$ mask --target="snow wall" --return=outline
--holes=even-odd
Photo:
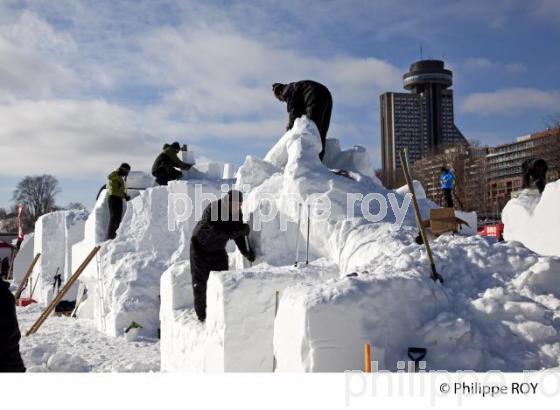
[[[34,257],[34,233],[26,235],[14,260],[13,277],[14,282],[19,284],[23,278],[29,267]]]
[[[160,291],[160,276],[171,266],[175,264],[188,266],[190,237],[199,215],[209,201],[220,197],[231,188],[231,180],[213,180],[194,168],[186,177],[191,179],[193,175],[201,178],[170,182],[168,186],[144,187],[136,192],[128,192],[134,198],[126,204],[126,209],[115,240],[106,241],[108,221],[108,207],[104,191],[100,196],[85,226],[85,239],[73,247],[74,261],[82,261],[95,245],[101,244],[100,251],[81,276],[79,281],[87,290],[87,296],[79,311],[79,317],[92,319],[96,328],[112,337],[122,335],[127,327],[134,321],[142,325],[141,336],[156,338],[159,329]],[[193,206],[193,213],[188,217],[183,218],[185,199]]]
[[[560,256],[560,181],[555,181],[547,184],[541,196],[536,190],[522,190],[517,197],[509,200],[502,212],[502,221],[504,225],[504,239],[522,242],[528,248],[540,254]]]
[[[32,274],[34,291],[33,298],[41,303],[49,303],[53,297],[53,278],[57,271],[62,275],[62,287],[73,273],[72,266],[72,245],[84,239],[84,226],[89,212],[81,210],[51,212],[40,217],[35,225],[33,252],[42,254]],[[73,286],[65,296],[64,300],[75,300],[76,296],[77,286]]]

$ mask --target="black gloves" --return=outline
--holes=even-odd
[[[243,224],[243,225],[239,232],[240,236],[248,236],[250,232],[250,228],[248,224]]]
[[[125,194],[125,199],[126,201],[130,201],[131,199],[131,197],[127,194]]]
[[[256,257],[255,252],[251,249],[250,248],[245,256],[251,263],[255,261]]]

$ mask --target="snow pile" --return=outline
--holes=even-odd
[[[560,256],[560,211],[560,181],[556,181],[547,184],[541,196],[536,190],[522,190],[517,198],[513,198],[507,203],[502,212],[502,221],[504,225],[504,239],[522,242],[528,248],[542,255],[553,255]]]
[[[57,271],[62,276],[62,287],[73,273],[72,266],[72,246],[83,239],[85,223],[89,212],[80,210],[54,212],[41,216],[35,224],[34,247],[34,253],[41,253],[41,256],[33,272],[33,285],[36,289],[33,295],[34,299],[42,303],[49,303],[53,296],[53,278]],[[75,300],[77,287],[75,286],[65,295],[64,300]]]
[[[463,370],[467,369],[479,371],[492,370],[517,371],[559,366],[560,326],[556,318],[560,302],[556,296],[545,294],[559,284],[560,264],[558,260],[538,257],[518,243],[498,243],[482,237],[443,236],[434,241],[433,250],[438,271],[446,280],[442,286],[429,280],[429,264],[422,248],[413,244],[415,230],[407,227],[399,232],[380,232],[377,238],[378,251],[370,263],[363,266],[358,277],[321,284],[299,285],[286,289],[281,301],[275,325],[274,344],[279,371],[332,371],[357,370],[363,367],[362,351],[364,343],[371,343],[381,369],[397,370],[397,362],[406,360],[407,347],[422,346],[428,349],[427,364],[429,369]]]
[[[34,257],[34,233],[26,235],[14,260],[13,274],[13,278],[14,282],[19,284],[23,278],[29,267]]]
[[[244,209],[246,215],[251,217],[254,230],[251,234],[251,241],[255,246],[259,260],[275,266],[292,264],[295,251],[292,247],[299,235],[301,245],[306,235],[307,204],[311,206],[312,222],[310,229],[310,258],[326,258],[339,265],[341,272],[350,272],[362,262],[356,256],[375,246],[370,239],[370,233],[383,226],[415,225],[410,199],[385,188],[375,179],[365,175],[352,179],[334,174],[319,161],[318,154],[321,148],[315,124],[303,117],[296,121],[293,128],[285,134],[266,156],[264,162],[249,156],[238,172],[237,186],[251,188],[250,192],[245,196]],[[423,217],[428,218],[429,209],[436,206],[430,200],[418,199]],[[303,221],[297,233],[298,204],[303,204]],[[324,213],[320,210],[326,203],[329,211]]]

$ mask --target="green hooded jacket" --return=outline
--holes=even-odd
[[[117,169],[108,175],[108,183],[107,185],[108,195],[113,195],[121,198],[126,200],[126,187],[124,179],[118,172]]]

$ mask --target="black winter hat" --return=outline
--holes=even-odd
[[[171,145],[172,148],[176,150],[180,150],[180,148],[181,148],[179,143],[177,142],[173,142]]]
[[[243,195],[241,191],[235,190],[231,190],[227,193],[227,197],[230,199],[236,199],[240,202],[243,202]]]
[[[125,169],[130,171],[131,170],[131,166],[127,163],[122,163],[119,168],[120,169]]]
[[[273,91],[275,95],[275,96],[280,97],[282,96],[285,88],[285,85],[281,83],[274,83],[272,86]]]

